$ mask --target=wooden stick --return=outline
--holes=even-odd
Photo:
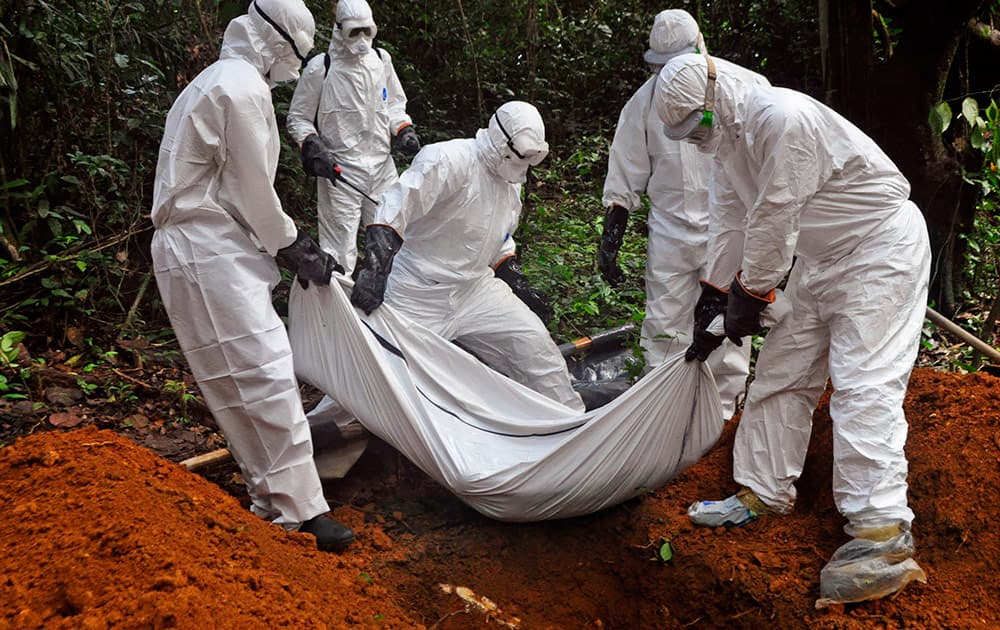
[[[193,472],[213,464],[228,461],[232,456],[229,450],[225,448],[221,448],[213,451],[186,459],[180,462],[180,465],[188,470]]]
[[[1000,352],[982,340],[965,330],[930,307],[926,307],[926,312],[927,318],[950,334],[971,347],[994,362],[1000,363]]]

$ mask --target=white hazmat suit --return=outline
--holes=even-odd
[[[605,207],[618,206],[630,212],[641,207],[643,192],[648,195],[651,207],[648,216],[648,245],[645,276],[646,310],[641,332],[641,343],[648,368],[656,367],[669,355],[684,349],[692,340],[692,311],[701,289],[699,280],[706,276],[708,229],[708,175],[712,160],[688,143],[667,139],[653,102],[656,79],[655,74],[635,92],[621,111],[610,152],[602,202]],[[660,67],[676,55],[705,50],[697,24],[685,10],[665,10],[655,17],[644,59],[654,67]],[[734,414],[737,398],[744,395],[749,363],[749,345],[741,347],[727,341],[707,360],[718,387],[725,417]],[[743,70],[748,79],[767,84],[763,76]]]
[[[326,57],[319,54],[311,59],[298,82],[289,109],[286,128],[299,145],[310,135],[318,134],[332,150],[346,180],[376,200],[398,178],[391,152],[391,140],[413,122],[406,112],[407,99],[393,66],[391,56],[385,50],[373,48],[371,41],[377,29],[368,3],[363,0],[341,0],[337,3],[335,27]],[[347,275],[351,274],[356,263],[359,222],[365,226],[371,222],[375,205],[347,185],[335,185],[321,176],[317,181],[317,205],[320,246],[333,255],[344,267]],[[348,36],[352,29],[369,28],[372,35]]]
[[[784,514],[792,508],[809,441],[813,412],[829,378],[834,386],[830,404],[834,438],[833,492],[837,508],[847,519],[846,533],[861,539],[903,541],[912,556],[911,511],[907,503],[906,422],[902,406],[909,375],[917,355],[927,293],[930,255],[926,226],[918,208],[909,199],[910,185],[892,162],[872,140],[837,113],[806,95],[787,89],[751,85],[731,80],[726,66],[717,63],[716,104],[711,132],[699,146],[716,154],[711,183],[712,205],[709,282],[722,288],[732,285],[726,317],[727,331],[734,313],[734,291],[741,290],[760,301],[791,271],[784,294],[790,298],[791,313],[770,330],[759,357],[734,445],[734,479],[757,495],[765,510]],[[668,63],[657,84],[657,108],[667,128],[676,128],[704,107],[707,80],[706,57],[687,54]],[[829,601],[858,601],[836,591],[826,570],[821,578],[821,595]],[[853,589],[858,599],[876,596],[870,585]],[[695,519],[706,504],[694,504],[691,517]]]
[[[296,225],[283,211],[273,186],[279,153],[279,140],[269,83],[294,78],[302,56],[311,49],[315,22],[303,3],[295,0],[256,0],[245,15],[232,20],[225,32],[220,59],[205,69],[182,91],[168,114],[157,165],[152,215],[155,231],[151,247],[157,284],[177,337],[203,395],[243,473],[255,514],[290,527],[329,511],[313,461],[309,429],[301,404],[287,333],[271,302],[271,291],[281,278],[273,256],[296,240]],[[294,48],[267,20],[283,25],[294,44]]]
[[[531,104],[514,101],[500,106],[487,129],[480,129],[474,139],[458,139],[425,146],[398,182],[387,191],[375,217],[375,225],[389,226],[403,241],[393,260],[384,299],[400,312],[447,339],[457,341],[497,371],[573,409],[584,411],[582,400],[572,387],[566,364],[540,319],[513,292],[509,285],[494,275],[494,269],[516,254],[514,235],[521,213],[521,187],[530,165],[538,164],[548,152],[541,116]]]

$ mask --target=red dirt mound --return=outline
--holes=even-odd
[[[562,521],[513,525],[491,521],[468,509],[386,445],[376,441],[347,478],[326,490],[338,516],[358,530],[359,542],[341,557],[315,552],[307,535],[291,535],[258,520],[214,486],[108,432],[84,431],[37,435],[0,450],[0,495],[6,508],[0,518],[0,626],[44,627],[340,627],[350,624],[442,628],[954,628],[1000,628],[1000,528],[994,515],[1000,502],[1000,378],[917,369],[912,377],[905,408],[909,419],[910,502],[916,514],[917,560],[928,574],[929,584],[913,584],[895,598],[817,612],[819,571],[835,549],[847,539],[830,493],[831,437],[826,398],[816,412],[810,454],[799,488],[801,500],[792,515],[765,518],[743,529],[714,531],[690,527],[685,507],[698,498],[718,498],[733,491],[730,452],[735,423],[728,427],[719,445],[693,468],[660,490],[602,513]],[[669,538],[675,554],[668,563],[656,559],[656,549]]]
[[[187,627],[212,628],[286,627],[293,628],[339,627],[380,620],[386,627],[400,626],[406,616],[388,591],[374,584],[364,572],[364,553],[338,556],[317,552],[312,536],[285,531],[252,515],[215,485],[107,430],[83,429],[74,432],[34,435],[0,450],[0,502],[4,507],[0,530],[0,627],[27,628]]]

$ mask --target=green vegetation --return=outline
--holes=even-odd
[[[37,350],[64,346],[72,328],[93,340],[81,361],[109,363],[99,350],[113,348],[116,340],[140,337],[153,342],[161,356],[175,351],[152,276],[148,252],[153,173],[165,114],[179,91],[196,73],[217,58],[222,31],[229,19],[246,9],[245,0],[80,1],[69,7],[39,0],[0,0],[0,205],[0,332],[5,340],[0,395],[10,399],[29,391],[22,373],[37,368],[35,359],[18,364],[18,343]],[[409,97],[409,109],[425,142],[472,135],[499,103],[516,97],[536,103],[545,118],[553,151],[527,185],[523,224],[517,236],[525,273],[552,298],[557,317],[550,330],[560,342],[642,318],[645,239],[642,211],[633,214],[620,258],[627,280],[616,289],[603,282],[594,265],[603,216],[600,200],[608,149],[619,109],[648,74],[642,59],[652,15],[666,7],[684,7],[700,19],[710,51],[766,73],[773,82],[823,96],[816,3],[809,0],[776,2],[726,0],[658,3],[636,0],[557,3],[553,0],[454,2],[376,4],[380,44],[391,53]],[[968,141],[983,157],[982,167],[966,167],[965,178],[984,190],[974,222],[957,228],[966,250],[959,294],[963,311],[981,335],[995,319],[998,265],[996,104],[983,109],[961,108]],[[314,226],[314,189],[300,168],[297,151],[284,133],[277,185],[286,208],[301,223]],[[882,59],[906,32],[905,21],[882,12],[875,33]],[[318,23],[315,54],[326,49],[332,22],[331,3],[309,0]],[[273,92],[281,129],[292,86]],[[120,383],[99,384],[104,393],[128,401],[131,393]]]

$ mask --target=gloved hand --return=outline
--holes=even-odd
[[[398,133],[395,139],[396,149],[405,155],[412,156],[419,152],[421,145],[413,125],[409,125]]]
[[[709,355],[721,345],[725,337],[710,333],[706,330],[715,317],[726,312],[728,296],[727,292],[712,285],[704,280],[701,280],[702,292],[695,306],[694,315],[693,341],[686,351],[685,356],[686,361],[697,359],[702,362],[706,360]]]
[[[541,319],[544,324],[548,325],[554,315],[553,310],[547,298],[531,286],[518,264],[516,256],[509,256],[500,263],[495,269],[495,276],[509,285],[516,296],[523,302]]]
[[[613,286],[618,286],[624,278],[624,274],[617,263],[617,255],[622,244],[629,214],[626,209],[618,205],[612,205],[607,211],[604,222],[603,232],[599,247],[597,265],[604,279]]]
[[[351,303],[369,315],[383,302],[387,279],[392,267],[394,257],[402,245],[403,240],[393,228],[386,225],[375,224],[367,226],[365,246],[366,255],[351,295]]]
[[[341,170],[336,163],[334,152],[324,140],[317,134],[312,134],[304,139],[301,148],[301,156],[304,170],[310,175],[327,178],[336,185],[337,180],[342,179]]]
[[[323,285],[329,285],[332,272],[344,273],[344,269],[333,256],[323,251],[315,241],[305,232],[299,229],[295,241],[277,252],[275,258],[278,265],[290,271],[298,277],[299,282],[303,288],[308,288],[310,281]]]
[[[727,304],[725,320],[725,328],[726,336],[738,346],[742,346],[742,337],[758,334],[764,329],[759,319],[761,312],[776,299],[774,289],[762,296],[749,291],[741,282],[740,272],[736,276],[730,287],[730,296]]]

